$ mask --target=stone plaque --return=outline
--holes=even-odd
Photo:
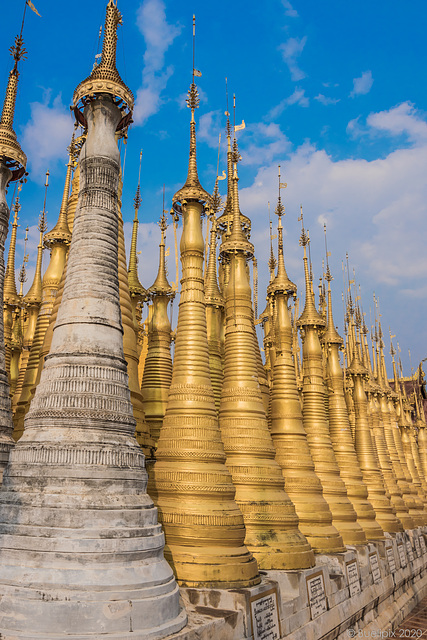
[[[414,561],[414,555],[412,547],[410,540],[406,540],[406,549],[409,561],[412,562]]]
[[[423,555],[427,552],[427,549],[425,541],[423,534],[421,534],[419,539],[420,541],[421,550]]]
[[[420,543],[418,536],[415,533],[414,535],[414,542],[416,553],[417,553],[417,557],[419,557],[422,555]]]
[[[379,552],[376,551],[369,553],[369,559],[374,582],[376,584],[381,582],[382,580],[380,568],[379,563],[378,553]]]
[[[405,551],[402,543],[399,543],[397,546],[401,567],[404,568],[407,566],[407,563]]]
[[[273,588],[250,598],[250,611],[253,636],[254,640],[279,640],[281,637],[280,620],[278,611],[277,588]]]
[[[322,571],[315,573],[306,578],[308,597],[312,619],[314,619],[327,611],[327,602],[325,592],[323,573]]]
[[[361,591],[357,561],[353,560],[346,563],[346,570],[349,588],[350,596],[356,595]]]
[[[386,556],[388,561],[390,572],[393,573],[396,571],[396,565],[394,553],[392,544],[391,546],[386,546]]]

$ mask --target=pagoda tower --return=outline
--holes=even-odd
[[[360,352],[360,341],[356,333],[354,323],[354,309],[350,298],[349,315],[350,322],[349,333],[349,340],[351,348],[350,364],[346,372],[353,378],[353,398],[355,413],[355,448],[363,478],[368,490],[368,498],[374,508],[377,520],[384,532],[393,533],[402,531],[402,525],[395,515],[385,488],[384,481],[379,465],[375,445],[368,420],[368,403],[364,383],[368,375],[368,371],[361,361]]]
[[[42,269],[43,247],[43,236],[46,229],[46,213],[45,209],[47,188],[48,184],[48,171],[46,175],[45,194],[45,200],[42,213],[39,220],[39,243],[37,249],[37,258],[34,276],[32,284],[28,292],[23,298],[22,302],[26,309],[28,314],[27,325],[25,331],[25,343],[27,347],[35,328],[35,320],[41,305],[42,295],[42,280],[41,273]],[[11,372],[11,396],[13,397],[18,383],[20,371],[19,358],[20,353],[18,354],[18,361],[14,362],[15,355],[12,349]],[[24,353],[22,367],[24,368],[28,359],[28,347]],[[17,324],[21,325],[21,318],[20,316]],[[24,343],[24,335],[21,342]]]
[[[297,323],[302,333],[303,353],[303,423],[307,436],[316,473],[320,480],[322,485],[324,497],[328,503],[332,513],[333,523],[341,535],[345,544],[362,544],[366,539],[364,531],[358,522],[356,512],[347,495],[346,487],[340,474],[330,434],[326,410],[326,400],[322,349],[319,336],[325,325],[325,321],[317,312],[314,302],[308,266],[307,249],[309,239],[304,227],[301,213],[302,230],[300,242],[304,249],[304,265],[306,292],[305,307]]]
[[[18,214],[20,209],[19,196],[19,192],[22,185],[19,183],[18,191],[13,208],[14,213],[7,263],[4,278],[3,310],[4,337],[6,370],[10,381],[11,353],[12,333],[15,315],[20,303],[20,299],[16,288],[15,273],[15,257],[18,223]]]
[[[329,426],[332,443],[342,478],[346,487],[348,496],[352,503],[357,514],[357,518],[365,533],[368,541],[384,539],[383,531],[376,520],[376,515],[371,503],[368,498],[368,491],[362,476],[357,457],[351,432],[345,396],[344,378],[339,356],[339,351],[343,345],[343,340],[336,330],[333,319],[331,287],[332,276],[330,272],[327,253],[327,260],[326,279],[328,283],[327,296],[327,321],[326,330],[322,337],[322,341],[325,345],[327,364],[327,377]]]
[[[280,174],[279,177],[279,196],[276,211],[278,218],[278,261],[277,274],[270,283],[267,290],[268,297],[273,301],[275,312],[275,340],[276,356],[273,370],[271,412],[271,433],[276,452],[276,459],[280,466],[285,480],[285,489],[294,504],[299,520],[299,527],[316,553],[327,553],[342,552],[344,548],[342,538],[332,523],[332,514],[328,504],[323,496],[322,486],[316,474],[303,424],[302,409],[297,387],[296,350],[293,346],[293,335],[288,305],[289,298],[296,295],[297,287],[288,277],[284,262],[282,217],[285,212],[280,193]]]
[[[13,123],[19,73],[18,68],[18,62],[24,57],[26,52],[23,45],[22,33],[16,37],[15,42],[10,51],[14,61],[13,67],[9,75],[4,103],[0,120],[0,299],[4,299],[4,246],[8,231],[9,215],[9,210],[6,199],[6,190],[10,182],[21,179],[25,173],[26,163],[26,157],[18,143],[16,134],[13,128]],[[1,314],[0,325],[0,482],[13,444],[12,431],[13,431],[11,409],[10,395],[4,348],[4,331],[3,314]]]
[[[23,300],[23,288],[24,284],[27,280],[27,276],[26,265],[29,259],[29,255],[27,252],[27,247],[29,227],[27,226],[25,230],[26,233],[24,241],[24,253],[22,265],[19,274],[20,290],[19,294],[20,300],[20,320],[22,335],[22,346],[20,355],[18,376],[14,392],[11,396],[12,398],[12,413],[14,412],[22,387],[22,378],[21,374],[23,361],[27,362],[29,352],[29,348],[34,334],[35,324],[38,312],[39,304],[33,313],[31,307],[28,310]]]
[[[194,113],[200,102],[193,75],[193,80],[188,93],[187,105],[191,109],[189,161],[187,179],[184,185],[173,197],[174,213],[183,215],[183,228],[180,247],[182,268],[181,291],[175,347],[172,381],[152,473],[153,493],[165,531],[167,545],[165,552],[181,585],[193,587],[229,588],[246,587],[259,583],[257,563],[244,545],[245,529],[242,514],[235,501],[235,490],[226,464],[209,368],[209,354],[207,336],[203,265],[204,261],[204,244],[201,215],[210,204],[211,197],[201,186],[198,177],[196,155],[196,127]]]
[[[80,158],[80,189],[62,301],[53,333],[51,348],[26,419],[24,434],[14,448],[0,493],[1,537],[0,615],[3,635],[21,638],[53,638],[126,637],[131,629],[135,639],[162,638],[183,628],[187,617],[180,607],[178,588],[163,554],[164,539],[152,501],[145,492],[147,480],[143,455],[134,436],[135,427],[123,351],[123,332],[120,316],[118,269],[118,192],[120,165],[115,130],[129,123],[134,96],[122,81],[115,66],[116,30],[122,18],[113,0],[108,0],[101,62],[88,78],[77,86],[73,99],[78,120],[87,123],[88,133],[84,156]]]
[[[165,236],[167,225],[164,211],[159,223],[161,231],[161,239],[159,247],[159,266],[157,276],[153,285],[149,288],[147,293],[153,299],[153,309],[148,327],[148,350],[146,356],[141,388],[143,396],[143,402],[146,419],[149,426],[151,435],[155,445],[158,440],[166,409],[169,390],[172,379],[171,334],[171,325],[168,314],[168,304],[175,294],[167,279],[165,257]]]
[[[212,223],[210,231],[209,256],[205,279],[205,296],[207,328],[209,355],[209,365],[216,406],[218,412],[220,407],[220,400],[224,374],[223,367],[223,350],[222,346],[223,338],[224,312],[224,299],[218,285],[217,274],[217,236],[218,230],[216,216],[218,212],[221,202],[218,190],[218,178],[215,185],[212,201]]]
[[[135,211],[132,230],[131,244],[128,269],[128,283],[131,300],[134,327],[137,338],[137,354],[139,359],[142,348],[141,321],[142,319],[142,308],[147,296],[147,292],[140,282],[138,274],[138,263],[137,248],[138,226],[139,226],[138,213],[142,201],[140,193],[140,178],[142,151],[140,152],[140,163],[138,184],[134,201],[134,211]]]
[[[279,465],[275,459],[275,451],[267,423],[266,412],[258,382],[258,368],[256,354],[253,312],[247,260],[253,258],[255,248],[247,239],[242,228],[239,203],[237,165],[239,155],[235,138],[233,148],[233,160],[232,223],[230,236],[223,239],[220,249],[221,260],[229,262],[229,280],[224,290],[226,319],[225,338],[224,378],[219,412],[221,432],[229,468],[236,488],[236,500],[242,511],[246,528],[246,544],[255,556],[261,569],[298,569],[307,568],[314,565],[313,551],[298,527],[298,519],[295,508],[285,490],[283,476]]]

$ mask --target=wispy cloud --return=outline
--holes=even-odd
[[[424,145],[427,141],[427,123],[420,112],[416,110],[412,103],[406,101],[388,110],[369,114],[365,123],[361,120],[361,116],[351,120],[347,126],[347,132],[352,138],[369,137],[374,138],[380,135],[387,135],[392,137],[403,136],[414,145]]]
[[[22,145],[27,155],[31,169],[31,178],[38,180],[48,168],[52,169],[57,162],[67,157],[67,148],[70,142],[73,129],[73,119],[67,106],[63,105],[61,94],[57,95],[51,104],[51,93],[49,89],[45,94],[44,102],[34,102],[30,104],[31,114],[29,121],[24,125],[22,135]]]
[[[363,95],[368,94],[372,87],[373,83],[372,71],[368,70],[368,71],[363,72],[361,76],[353,79],[353,89],[350,94],[350,97],[354,97],[358,95]]]
[[[137,12],[137,25],[144,38],[146,47],[143,60],[144,66],[142,77],[142,86],[137,90],[135,108],[133,117],[136,124],[141,125],[152,115],[158,111],[163,101],[162,94],[173,71],[173,66],[169,65],[164,69],[166,52],[181,31],[181,27],[167,23],[164,1],[160,0],[144,0]]]
[[[282,0],[282,4],[285,9],[285,15],[289,17],[293,17],[295,18],[299,17],[299,16],[298,12],[294,9],[290,1],[288,0]]]
[[[243,159],[242,162],[249,165],[259,166],[265,163],[271,162],[281,154],[290,149],[290,142],[286,135],[282,132],[279,125],[275,123],[266,124],[262,123],[248,124],[239,141],[239,146],[241,146]]]
[[[367,119],[367,125],[375,129],[395,136],[404,134],[413,142],[418,144],[427,142],[427,123],[419,114],[412,103],[406,101],[389,110],[379,112],[370,114]]]
[[[306,77],[306,74],[302,71],[298,65],[298,59],[303,50],[307,40],[307,35],[302,38],[291,37],[284,43],[279,46],[279,50],[281,51],[283,59],[287,65],[291,74],[292,81],[299,81]]]
[[[306,108],[309,104],[309,99],[305,94],[305,90],[297,87],[291,95],[283,99],[280,103],[270,110],[266,117],[270,120],[273,120],[280,116],[287,107],[293,105],[298,105]]]
[[[313,98],[325,106],[337,104],[340,100],[341,99],[329,97],[322,94],[319,94]]]
[[[222,121],[222,114],[220,110],[216,110],[203,114],[200,118],[197,130],[197,139],[205,142],[212,148],[218,148],[218,143],[219,133],[223,130],[224,124]]]

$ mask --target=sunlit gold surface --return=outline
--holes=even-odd
[[[12,334],[14,314],[16,308],[20,301],[16,288],[15,273],[15,259],[16,243],[18,224],[18,214],[20,209],[19,198],[17,195],[14,205],[14,218],[12,224],[12,229],[7,262],[4,280],[3,309],[4,337],[6,370],[10,381],[10,377],[12,342]]]
[[[357,515],[347,495],[345,485],[340,475],[338,466],[331,440],[325,407],[325,392],[322,350],[319,338],[319,330],[325,326],[325,322],[318,313],[314,305],[309,275],[306,248],[309,240],[303,228],[301,243],[304,247],[304,265],[306,289],[305,307],[298,321],[298,325],[302,331],[303,353],[303,423],[307,436],[316,473],[322,484],[323,494],[331,509],[334,525],[340,533],[345,544],[358,544],[366,539],[364,531],[357,521]]]
[[[118,267],[119,287],[120,305],[123,330],[123,347],[129,379],[129,385],[133,414],[136,421],[136,438],[142,449],[147,459],[152,457],[154,444],[149,431],[149,427],[145,419],[143,400],[138,378],[137,336],[135,330],[131,301],[129,290],[125,246],[121,208],[122,179],[119,181],[118,202],[119,225],[118,246]]]
[[[173,567],[180,584],[190,586],[233,587],[248,586],[259,582],[257,563],[244,545],[245,531],[242,515],[234,499],[235,491],[225,460],[209,371],[209,357],[207,339],[203,268],[204,242],[201,221],[202,206],[210,197],[200,184],[197,175],[194,109],[197,105],[197,87],[191,85],[188,103],[192,110],[190,144],[190,158],[187,182],[173,198],[183,213],[183,228],[181,240],[182,277],[172,382],[165,416],[158,443],[157,459],[151,472],[154,492],[152,496],[158,507],[160,520],[164,527],[166,539],[165,555]]]
[[[224,320],[224,300],[218,286],[216,263],[217,258],[216,243],[217,225],[214,212],[210,234],[209,258],[206,272],[205,285],[206,318],[207,324],[207,331],[209,354],[209,365],[211,376],[211,380],[214,393],[216,407],[219,412],[221,391],[223,382],[223,357],[221,341],[221,331]],[[217,192],[217,182],[216,184],[216,192],[214,192],[214,199]]]
[[[355,509],[358,521],[363,529],[368,540],[383,539],[384,535],[382,530],[376,519],[375,512],[368,498],[368,490],[364,482],[355,450],[349,422],[344,387],[344,380],[339,357],[339,350],[344,342],[337,332],[333,322],[331,289],[330,282],[331,278],[328,267],[326,277],[328,281],[328,292],[327,327],[323,339],[326,348],[327,366],[327,380],[329,415],[329,427],[333,447],[341,475],[347,490],[347,494]]]
[[[303,427],[302,410],[296,382],[296,372],[292,356],[292,330],[288,308],[288,296],[296,293],[296,287],[289,279],[284,277],[283,243],[281,223],[279,221],[279,255],[277,276],[268,287],[268,295],[274,297],[275,317],[275,335],[276,357],[273,372],[273,381],[271,411],[271,433],[276,452],[276,459],[280,466],[285,480],[285,489],[295,506],[301,532],[305,535],[314,551],[318,553],[327,553],[342,550],[342,539],[332,522],[332,514],[322,492],[322,486],[315,472],[306,434]]]
[[[170,300],[175,296],[167,279],[165,260],[165,235],[167,224],[163,213],[160,223],[161,233],[159,267],[157,276],[153,285],[149,288],[148,293],[154,302],[148,325],[148,347],[141,387],[143,398],[143,404],[147,422],[150,428],[150,433],[156,445],[166,409],[168,394],[172,379],[171,336],[171,325],[168,313],[168,307]]]
[[[275,459],[275,451],[268,428],[265,408],[257,378],[258,371],[256,355],[251,294],[246,258],[253,256],[253,247],[246,239],[241,227],[237,182],[237,171],[235,166],[233,180],[233,224],[230,236],[223,240],[220,250],[221,258],[230,262],[229,281],[224,291],[226,316],[224,376],[220,408],[220,426],[229,468],[236,488],[236,500],[242,511],[246,528],[246,544],[255,556],[261,569],[293,569],[309,567],[314,564],[314,556],[310,546],[298,527],[298,520],[294,506],[285,491],[283,475]]]
[[[383,477],[379,468],[376,453],[368,420],[368,404],[363,382],[368,373],[366,368],[361,364],[359,348],[354,331],[354,326],[351,326],[353,351],[351,362],[347,373],[353,377],[353,397],[355,412],[355,448],[363,478],[368,490],[368,497],[375,511],[377,521],[384,531],[391,533],[401,531],[402,525],[395,515],[386,492]]]

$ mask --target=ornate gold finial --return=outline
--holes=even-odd
[[[47,248],[51,249],[53,244],[56,242],[62,242],[68,245],[71,243],[71,234],[67,219],[67,210],[73,166],[73,158],[76,152],[76,147],[75,134],[74,131],[68,149],[69,159],[67,165],[67,169],[61,205],[56,225],[44,236],[44,243]]]
[[[317,311],[314,303],[311,283],[312,281],[309,272],[308,265],[307,248],[310,242],[308,231],[306,231],[304,227],[302,206],[300,206],[300,210],[301,214],[298,220],[301,221],[302,229],[300,239],[300,246],[303,246],[304,250],[304,258],[305,286],[306,290],[305,307],[300,317],[297,321],[297,326],[300,327],[306,326],[319,327],[324,327],[326,323]]]
[[[23,45],[22,31],[20,36],[16,36],[14,45],[10,48],[10,52],[14,60],[14,66],[10,72],[6,92],[0,123],[0,157],[12,173],[11,182],[19,179],[25,174],[26,163],[27,159],[18,142],[16,134],[13,129],[13,123],[19,74],[18,69],[18,63],[21,59],[25,59],[26,51]]]
[[[157,276],[154,283],[148,290],[150,295],[160,295],[172,297],[175,295],[172,287],[168,281],[166,271],[165,248],[165,234],[168,226],[166,220],[164,206],[163,208],[162,215],[158,223],[161,230],[161,240],[159,245],[160,251],[159,267]]]
[[[19,301],[15,280],[15,259],[16,243],[18,224],[18,214],[21,208],[19,200],[19,193],[22,188],[22,182],[18,186],[18,193],[15,199],[13,209],[14,213],[14,217],[12,225],[12,230],[4,281],[4,289],[3,300],[5,304],[15,306]]]
[[[147,291],[140,282],[138,274],[137,240],[139,222],[138,217],[138,212],[142,202],[140,191],[140,181],[142,157],[142,148],[140,154],[140,158],[138,182],[136,193],[134,200],[134,207],[135,213],[133,223],[131,246],[129,260],[128,273],[129,291],[132,298],[138,297],[142,303],[146,299]]]
[[[277,275],[267,289],[267,294],[270,295],[277,293],[280,291],[285,293],[288,295],[296,296],[297,287],[288,277],[285,266],[284,259],[283,231],[282,222],[282,218],[285,214],[285,208],[281,199],[281,188],[286,188],[287,184],[281,182],[281,168],[279,164],[278,168],[279,190],[278,200],[275,211],[278,217],[278,263]]]
[[[195,75],[201,76],[200,71],[197,71],[194,66],[195,44],[195,16],[193,16],[193,63],[192,82],[189,89],[186,101],[187,105],[191,110],[190,133],[190,146],[188,170],[187,179],[183,187],[174,194],[173,199],[173,207],[175,212],[181,213],[182,207],[189,200],[200,202],[204,205],[209,205],[211,200],[210,194],[201,186],[198,175],[197,169],[196,146],[196,129],[194,115],[195,109],[199,107],[200,100],[195,82]]]
[[[328,283],[327,296],[328,301],[327,310],[327,321],[326,330],[323,335],[322,339],[325,344],[337,344],[341,347],[343,346],[344,342],[342,338],[338,333],[334,324],[333,318],[332,307],[331,282],[333,278],[330,271],[329,262],[330,253],[328,251],[327,247],[326,224],[324,224],[325,245],[326,261],[326,269],[325,278]]]
[[[38,229],[40,233],[37,256],[36,268],[32,285],[27,293],[24,297],[25,304],[40,304],[42,300],[42,280],[41,275],[43,247],[43,236],[47,228],[46,219],[46,208],[47,190],[49,185],[48,181],[49,177],[49,170],[46,174],[45,191],[43,209],[40,215]]]
[[[19,295],[22,299],[23,291],[23,284],[27,281],[26,266],[29,260],[29,255],[27,252],[27,247],[29,227],[27,226],[25,230],[26,234],[24,240],[24,253],[22,265],[19,273],[20,289]]]
[[[106,14],[101,62],[95,67],[89,77],[82,81],[74,91],[73,100],[74,113],[78,122],[87,128],[87,123],[83,111],[86,104],[98,94],[108,94],[112,96],[117,107],[121,109],[123,116],[117,126],[117,130],[123,129],[130,124],[134,101],[134,95],[122,80],[116,67],[117,26],[122,23],[122,17],[115,4],[114,0],[109,0],[106,9]]]

